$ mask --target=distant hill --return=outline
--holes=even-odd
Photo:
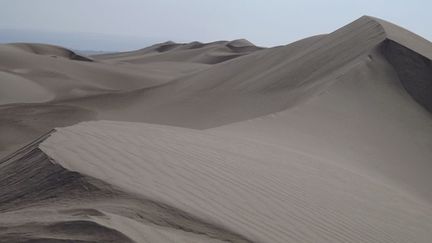
[[[103,51],[87,50],[80,50],[76,49],[76,50],[74,49],[73,51],[82,55],[89,56],[96,55],[100,55],[116,53],[115,51]]]

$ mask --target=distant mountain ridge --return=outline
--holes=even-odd
[[[152,38],[132,37],[115,35],[92,33],[75,33],[61,32],[37,30],[2,29],[0,29],[0,43],[12,43],[16,42],[35,43],[40,43],[57,45],[76,50],[85,50],[109,52],[124,51],[138,49],[162,41],[162,38]]]

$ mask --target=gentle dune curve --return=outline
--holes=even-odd
[[[72,60],[92,62],[93,60],[87,57],[79,55],[76,53],[68,49],[58,46],[45,44],[23,43],[14,43],[12,44],[8,44],[11,46],[18,49],[29,53],[54,57],[61,57]]]
[[[216,136],[193,130],[137,123],[103,122],[82,123],[58,130],[39,146],[56,163],[69,170],[99,179],[130,193],[141,195],[172,206],[210,222],[214,222],[255,242],[313,242],[315,238],[323,242],[424,242],[431,237],[431,205],[405,194],[392,185],[387,185],[363,175],[337,166],[330,161],[323,161],[291,150],[245,140]]]
[[[0,71],[0,78],[2,81],[2,87],[0,90],[0,105],[18,103],[40,103],[49,101],[54,98],[54,94],[51,93],[39,84],[31,82],[31,81],[16,75],[6,72]],[[17,94],[20,94],[20,97],[17,97]]]
[[[400,191],[394,187],[360,174],[337,166],[330,161],[324,161],[287,149],[241,139],[216,136],[201,131],[148,124],[103,121],[82,123],[47,134],[0,163],[2,175],[0,184],[15,185],[0,194],[2,219],[0,235],[7,240],[72,240],[86,242],[147,242],[175,242],[179,240],[187,242],[315,242],[317,238],[321,242],[428,242],[432,226],[430,222],[431,206]],[[34,232],[23,235],[19,232]]]

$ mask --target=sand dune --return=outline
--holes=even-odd
[[[130,52],[98,55],[93,57],[99,60],[132,63],[139,64],[153,62],[164,62],[168,61],[193,63],[214,64],[220,63],[225,61],[243,56],[262,49],[261,47],[257,47],[247,40],[236,40],[232,41],[221,41],[210,43],[193,42],[185,44],[170,42],[161,43],[139,50]]]
[[[365,16],[331,33],[310,37],[284,46],[260,48],[245,40],[185,43],[166,42],[135,51],[83,57],[61,47],[38,44],[9,44],[0,46],[0,157],[4,157],[0,162],[0,242],[353,242],[430,242],[432,238],[432,191],[429,186],[432,167],[432,43],[398,26],[373,17]]]
[[[210,136],[205,132],[153,125],[109,122],[96,122],[84,123],[68,128],[60,129],[40,145],[41,150],[63,167],[107,182],[131,193],[143,195],[193,214],[210,222],[218,222],[231,231],[237,232],[253,242],[306,242],[312,239],[325,239],[330,242],[359,242],[363,241],[380,242],[409,241],[412,234],[431,239],[430,228],[431,207],[387,186],[356,173],[339,167],[331,162],[308,156],[289,149],[237,138]],[[415,230],[405,228],[407,221]],[[79,163],[75,158],[81,158]]]
[[[11,73],[0,71],[0,78],[2,81],[2,87],[6,87],[0,90],[0,104],[6,104],[24,102],[29,103],[46,102],[51,100],[54,98],[54,94],[51,93],[46,89],[40,85],[22,77]]]
[[[43,55],[54,57],[60,57],[72,60],[84,61],[88,61],[90,62],[93,60],[89,58],[79,55],[72,51],[62,47],[52,45],[42,44],[19,43],[13,43],[15,44],[9,44],[9,46],[12,46],[18,49],[32,54]]]
[[[218,64],[191,75],[180,77],[156,89],[138,91],[134,93],[122,94],[111,96],[119,108],[107,111],[104,106],[107,102],[96,99],[67,103],[93,109],[98,111],[100,119],[116,120],[120,117],[133,117],[132,121],[140,121],[202,129],[209,128],[262,116],[292,108],[307,101],[328,90],[342,77],[355,73],[360,66],[367,66],[366,71],[371,71],[372,76],[375,69],[379,69],[383,67],[381,60],[383,56],[382,46],[388,40],[386,32],[374,18],[364,17],[330,34],[304,39],[286,46],[267,49],[255,52],[246,56]],[[391,67],[386,66],[383,74],[392,80],[399,81]],[[422,88],[421,82],[411,82],[414,87]],[[404,63],[399,69],[404,70],[408,63]],[[415,99],[420,96],[410,92]],[[144,112],[136,114],[137,109]],[[429,83],[426,79],[423,83]]]
[[[173,63],[173,60],[159,60],[147,64],[135,65],[121,65],[124,63],[109,63],[102,61],[96,61],[78,55],[69,50],[60,47],[38,44],[9,44],[5,45],[0,45],[0,53],[3,57],[0,61],[0,69],[4,75],[14,75],[32,82],[34,86],[41,86],[53,94],[54,98],[49,101],[58,101],[92,96],[111,93],[130,91],[157,86],[168,82],[175,78],[202,70],[208,67],[208,65],[198,63],[178,62]],[[12,87],[9,92],[10,96],[21,97],[29,96],[20,93],[17,89]],[[22,101],[17,97],[15,102],[4,102],[0,104],[17,103],[26,103],[25,97]],[[209,55],[206,50],[201,50],[202,55]],[[37,89],[30,89],[29,92],[41,92]],[[3,84],[5,91],[10,87],[5,84]],[[6,80],[9,78],[5,77],[2,79]]]

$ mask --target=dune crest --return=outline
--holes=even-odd
[[[72,60],[83,61],[92,62],[93,60],[87,57],[79,55],[72,51],[68,49],[61,47],[52,45],[44,44],[21,43],[20,43],[16,43],[12,44],[9,44],[9,45],[21,50],[31,53],[39,55],[44,55],[54,57],[61,57],[66,58]]]
[[[245,40],[235,40],[233,41],[219,41],[208,43],[195,42],[187,43],[177,43],[170,41],[154,45],[140,50],[128,52],[107,54],[98,55],[94,56],[95,59],[108,61],[133,63],[138,64],[153,62],[182,62],[208,64],[216,64],[247,55],[256,51],[264,49],[265,48],[258,47]]]

